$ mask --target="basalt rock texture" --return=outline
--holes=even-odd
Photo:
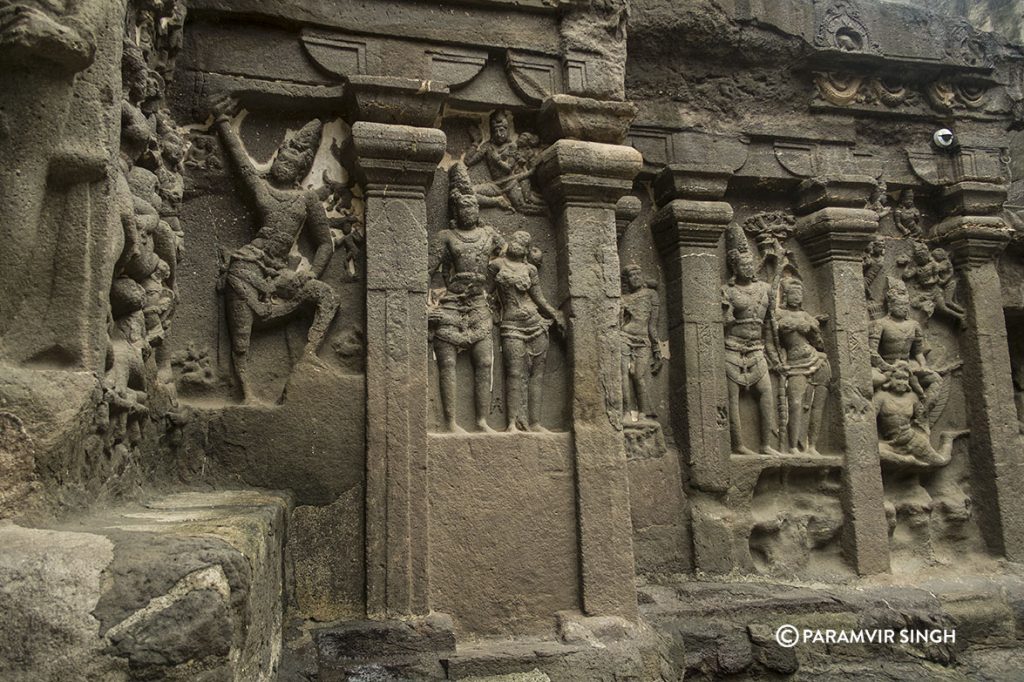
[[[1024,550],[1024,57],[1015,2],[848,0],[0,0],[0,601],[0,676],[6,679],[607,680],[1003,677],[1019,657],[1019,573]],[[958,630],[957,646],[832,648],[812,641],[787,649],[774,634],[787,621],[828,629]]]

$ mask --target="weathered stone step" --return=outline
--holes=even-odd
[[[284,524],[290,500],[284,495],[241,490],[169,494],[146,504],[101,511],[62,528],[26,528],[7,522],[0,527],[0,679],[12,682],[86,680],[182,679],[251,682],[275,679],[281,644]]]

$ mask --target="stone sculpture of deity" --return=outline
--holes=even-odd
[[[531,215],[543,214],[546,209],[542,198],[532,189],[531,181],[536,153],[539,149],[539,144],[535,136],[526,132],[513,137],[510,130],[510,116],[506,112],[496,111],[490,117],[490,138],[479,142],[464,156],[464,162],[469,168],[482,161],[486,163],[491,178],[489,182],[478,184],[473,188],[482,207],[495,207]]]
[[[646,285],[642,269],[637,264],[628,264],[622,271],[622,289],[620,327],[622,355],[623,405],[627,412],[631,404],[635,404],[640,417],[653,419],[657,416],[650,394],[651,378],[661,370],[662,361],[658,335],[659,303],[657,292]]]
[[[509,240],[504,255],[491,261],[488,267],[492,276],[500,310],[500,331],[505,372],[507,431],[527,430],[538,432],[546,431],[541,424],[542,394],[545,364],[549,343],[549,327],[553,322],[560,335],[564,335],[563,323],[559,312],[548,303],[540,287],[539,272],[539,250],[531,248],[531,236],[527,231],[517,231]]]
[[[780,358],[779,377],[782,384],[779,393],[786,400],[788,409],[786,413],[789,452],[794,453],[819,454],[816,447],[831,378],[831,367],[823,349],[823,342],[820,330],[821,321],[803,309],[803,284],[798,278],[786,277],[780,283],[781,306],[775,311],[775,324],[778,336]]]
[[[880,444],[880,456],[883,462],[921,467],[942,467],[950,462],[954,439],[968,432],[964,431],[951,431],[940,434],[940,446],[937,450],[930,443],[927,410],[920,397],[911,387],[915,372],[907,361],[898,360],[890,369],[884,382],[877,388],[872,401],[875,411]]]
[[[898,365],[905,366],[910,373],[909,381],[915,393],[922,399],[926,413],[930,413],[937,404],[945,382],[940,373],[929,367],[926,358],[926,344],[923,330],[920,324],[910,316],[910,299],[903,281],[889,277],[885,296],[886,315],[872,322],[869,329],[869,341],[871,350],[873,383],[876,391],[888,382],[893,369]]]
[[[937,311],[963,325],[965,318],[964,309],[953,300],[957,286],[953,266],[946,251],[940,248],[936,248],[930,251],[924,243],[914,242],[911,258],[902,260],[900,264],[905,266],[902,276],[904,280],[911,283],[918,293],[912,300],[912,305],[922,311],[930,318]]]
[[[337,295],[331,286],[319,279],[331,259],[335,246],[327,216],[317,191],[304,189],[299,184],[311,169],[320,141],[322,126],[318,120],[309,123],[280,146],[268,173],[262,174],[253,166],[238,134],[231,126],[229,113],[237,104],[226,97],[214,103],[215,125],[232,164],[243,182],[247,197],[255,210],[261,225],[254,239],[231,254],[226,265],[224,293],[236,375],[246,402],[254,401],[245,364],[254,323],[278,322],[305,308],[313,307],[315,316],[308,332],[303,360],[313,361],[338,308]],[[289,267],[289,255],[304,228],[316,250],[309,269],[302,270]]]
[[[905,237],[918,237],[922,235],[921,222],[921,214],[919,209],[915,206],[914,199],[914,193],[912,189],[905,189],[900,193],[897,205],[893,213],[894,222],[901,235]]]
[[[733,451],[740,454],[755,454],[753,449],[745,445],[740,414],[740,397],[742,391],[751,391],[757,398],[760,417],[760,452],[767,454],[780,454],[773,446],[778,436],[774,397],[769,369],[769,353],[772,357],[772,365],[779,364],[772,344],[768,318],[773,307],[773,296],[770,285],[757,279],[754,260],[742,231],[738,226],[730,226],[730,241],[727,257],[731,278],[722,289],[725,331],[725,356],[728,390],[730,432]]]
[[[470,350],[474,376],[475,420],[479,431],[493,431],[487,422],[490,397],[490,380],[492,361],[492,312],[489,305],[490,281],[489,262],[505,247],[505,241],[493,227],[479,223],[479,205],[465,165],[456,162],[450,170],[450,213],[454,218],[452,227],[437,233],[431,241],[429,250],[428,275],[432,277],[439,272],[446,289],[429,313],[434,353],[437,359],[444,424],[447,431],[458,432],[464,431],[456,422],[456,359],[459,352]]]

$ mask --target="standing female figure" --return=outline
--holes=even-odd
[[[491,261],[490,266],[500,308],[500,330],[505,371],[505,384],[508,431],[525,430],[540,432],[545,430],[541,425],[541,413],[544,370],[549,341],[548,328],[553,322],[561,334],[563,325],[558,312],[549,304],[540,288],[538,267],[527,258],[531,255],[531,237],[528,232],[518,231],[512,235],[504,255]]]

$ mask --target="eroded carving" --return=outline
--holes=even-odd
[[[751,391],[757,399],[760,416],[760,452],[768,454],[781,454],[772,446],[779,438],[768,354],[772,354],[772,366],[779,364],[777,354],[773,347],[769,322],[770,311],[774,306],[774,297],[770,285],[757,279],[754,259],[741,228],[733,223],[727,233],[729,281],[722,289],[725,330],[725,357],[728,388],[730,434],[734,452],[742,454],[754,454],[754,450],[744,443],[740,409],[740,396],[742,391]]]
[[[966,319],[964,309],[954,301],[957,285],[954,269],[947,252],[941,248],[929,249],[927,245],[921,242],[914,242],[912,246],[912,256],[899,258],[896,264],[903,268],[902,278],[913,286],[916,292],[910,301],[913,307],[923,312],[928,320],[938,312],[962,325]]]
[[[795,277],[784,277],[779,286],[779,307],[774,311],[775,319],[774,324],[778,338],[780,361],[778,370],[780,399],[788,408],[779,411],[784,420],[783,426],[787,426],[788,450],[793,453],[818,454],[817,443],[832,376],[831,367],[823,349],[823,340],[819,329],[825,318],[817,318],[803,309],[803,283]]]
[[[248,380],[247,357],[254,323],[280,322],[304,308],[313,307],[314,313],[302,359],[313,362],[338,307],[337,295],[331,286],[319,279],[333,254],[336,244],[319,192],[302,188],[300,184],[311,168],[320,141],[322,124],[316,119],[281,144],[268,173],[262,174],[254,167],[237,132],[232,128],[230,112],[238,106],[230,97],[214,101],[215,126],[234,168],[261,223],[255,238],[229,255],[223,265],[223,286],[235,372],[245,403],[256,401]],[[311,263],[290,267],[289,256],[303,230],[315,245],[315,253]]]
[[[505,111],[496,111],[490,116],[489,123],[490,134],[487,140],[476,140],[474,145],[465,155],[463,161],[468,168],[484,161],[492,179],[488,182],[476,184],[473,188],[481,207],[495,207],[510,211],[516,211],[529,215],[539,215],[545,213],[546,207],[542,197],[532,188],[532,179],[537,155],[541,149],[538,137],[531,133],[513,134],[511,130],[511,116]],[[471,128],[471,134],[476,130]]]
[[[916,207],[914,191],[908,188],[903,190],[899,196],[898,202],[893,212],[893,221],[901,235],[905,237],[918,238],[923,234],[921,223],[922,218],[920,210]]]
[[[622,294],[620,308],[620,328],[622,348],[623,406],[627,414],[634,406],[639,419],[653,419],[657,416],[650,392],[652,377],[660,372],[663,362],[658,333],[659,313],[659,299],[657,291],[645,280],[642,268],[632,262],[622,269]]]
[[[531,245],[531,235],[524,231],[517,231],[509,239],[503,255],[492,260],[488,267],[494,283],[499,309],[499,320],[505,375],[507,430],[547,431],[541,424],[541,414],[544,371],[549,342],[549,327],[553,323],[560,335],[564,336],[564,324],[561,314],[548,303],[541,289],[538,268],[541,263],[541,252]]]
[[[432,276],[439,273],[445,287],[428,313],[432,333],[434,353],[437,361],[445,429],[454,432],[464,431],[456,422],[456,384],[455,363],[459,352],[470,350],[474,374],[475,422],[480,431],[494,431],[486,422],[490,399],[490,374],[492,363],[492,313],[488,302],[490,260],[499,254],[505,245],[505,241],[492,226],[480,224],[477,194],[464,164],[456,162],[449,171],[450,190],[449,209],[453,218],[451,227],[438,233],[432,238],[429,251],[428,274]]]

